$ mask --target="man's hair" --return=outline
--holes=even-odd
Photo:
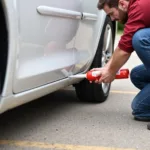
[[[107,4],[110,8],[115,7],[117,8],[118,6],[118,1],[120,0],[99,0],[98,5],[97,6],[99,10],[103,9],[105,4]]]

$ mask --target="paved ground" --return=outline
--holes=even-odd
[[[150,150],[150,132],[146,128],[147,123],[134,121],[131,112],[130,104],[135,95],[138,91],[130,82],[130,80],[117,80],[113,82],[110,95],[105,103],[99,104],[82,103],[77,100],[75,93],[73,89],[63,90],[59,91],[28,104],[7,112],[0,116],[0,150],[42,150],[46,149],[55,150],[114,150]],[[131,68],[140,62],[134,53],[131,58],[125,67]]]

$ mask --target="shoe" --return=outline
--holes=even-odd
[[[134,117],[134,120],[147,122],[150,122],[150,118],[142,117]]]

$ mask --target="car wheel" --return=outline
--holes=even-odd
[[[90,69],[99,67],[103,67],[108,61],[112,55],[113,54],[114,36],[113,26],[111,20],[107,17],[105,21],[103,29],[99,43],[96,54]],[[90,84],[88,80],[84,79],[79,83],[75,85],[76,93],[78,98],[82,101],[99,102],[104,102],[107,98],[109,94],[111,84],[105,83],[99,84],[91,83]]]

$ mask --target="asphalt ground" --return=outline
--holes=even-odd
[[[5,113],[0,116],[0,150],[43,150],[47,149],[52,150],[150,150],[150,131],[146,129],[147,122],[140,122],[133,119],[131,107],[131,103],[134,97],[139,91],[139,90],[134,87],[130,81],[130,79],[123,80],[116,80],[112,83],[111,90],[110,94],[106,102],[101,104],[97,104],[78,102],[74,89],[70,87],[64,90],[61,90],[44,97],[15,109],[9,111]],[[127,64],[123,67],[131,69],[137,65],[141,63],[135,53],[133,53]],[[119,36],[116,38],[119,39]]]

